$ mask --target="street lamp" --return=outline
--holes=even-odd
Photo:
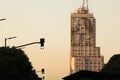
[[[5,46],[6,48],[7,40],[8,39],[18,38],[15,36],[13,37],[5,38]]]
[[[7,19],[5,18],[1,19],[0,20],[1,21],[3,21]]]

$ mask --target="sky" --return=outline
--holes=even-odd
[[[77,9],[81,7],[82,3],[82,0],[0,0],[0,19],[5,18],[7,19],[4,21],[0,21],[0,46],[4,46],[4,39],[10,37],[17,36],[17,38],[9,40],[7,40],[7,46],[17,46],[28,43],[36,41],[39,41],[41,37],[45,38],[45,47],[42,51],[39,46],[41,45],[37,44],[25,47],[21,50],[24,50],[32,64],[34,69],[37,71],[42,70],[40,69],[45,68],[46,73],[43,75],[41,73],[37,73],[40,77],[45,76],[45,80],[61,80],[61,79],[69,74],[69,67],[70,47],[70,14],[77,10]],[[89,5],[90,13],[93,13],[95,18],[96,18],[96,46],[101,48],[100,49],[101,54],[102,56],[103,54],[105,63],[115,54],[119,54],[120,52],[120,4],[119,6],[120,0],[87,0],[89,1]]]

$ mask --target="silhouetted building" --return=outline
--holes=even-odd
[[[77,72],[67,76],[62,79],[65,80],[120,80],[120,75],[119,77],[120,74],[107,74],[99,72],[89,71],[82,70],[82,71]]]
[[[82,70],[94,71],[99,72],[102,68],[104,64],[104,57],[100,55],[100,47],[96,47],[96,20],[93,15],[92,13],[89,13],[88,4],[88,0],[83,0],[83,4],[82,8],[80,8],[75,12],[71,14],[71,44],[70,61],[70,72],[71,74],[79,71]]]

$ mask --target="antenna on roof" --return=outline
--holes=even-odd
[[[89,10],[88,5],[88,0],[83,0],[83,1],[82,9],[85,10],[88,14]]]

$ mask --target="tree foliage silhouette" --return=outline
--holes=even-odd
[[[106,65],[105,63],[105,65],[101,71],[101,72],[105,73],[114,74],[120,74],[120,54],[115,54],[117,55],[113,55],[110,59]]]
[[[20,49],[11,48],[7,47],[6,48],[4,47],[0,47],[0,80],[41,80],[43,79],[39,78],[32,66],[30,61],[29,60],[29,59],[25,53]]]

